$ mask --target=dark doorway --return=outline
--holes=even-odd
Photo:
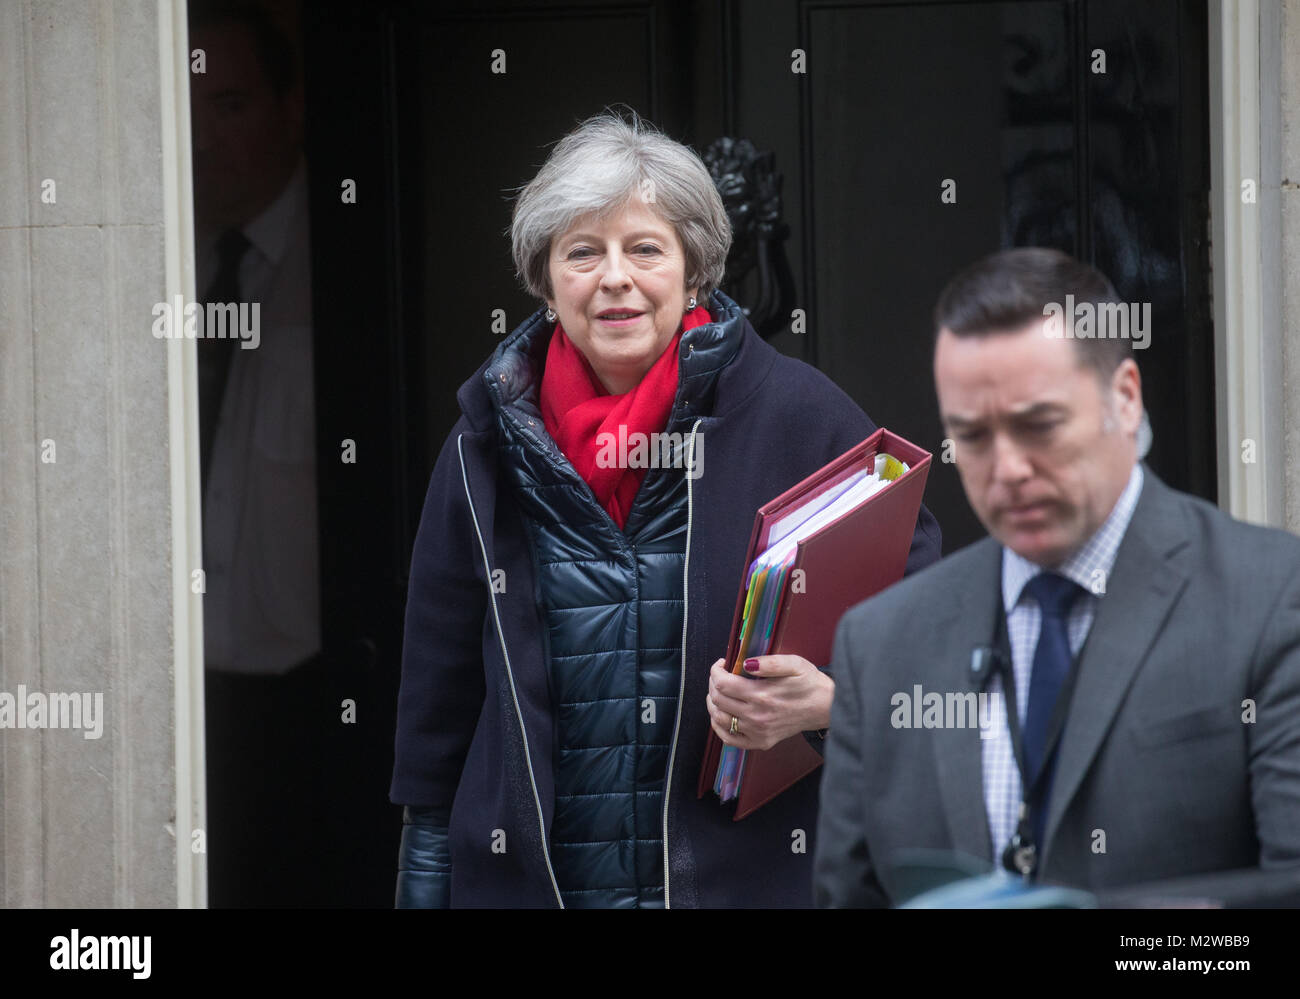
[[[387,798],[408,560],[433,458],[457,416],[455,392],[507,332],[536,308],[513,279],[507,238],[512,191],[530,178],[552,142],[585,116],[624,103],[699,151],[721,135],[743,138],[771,154],[783,181],[784,254],[805,326],[773,331],[774,345],[825,370],[880,424],[942,454],[930,369],[930,311],[939,289],[958,267],[1001,246],[1041,244],[1059,247],[1098,264],[1126,300],[1152,303],[1155,334],[1138,360],[1155,437],[1149,463],[1171,485],[1214,500],[1212,339],[1207,248],[1208,143],[1206,6],[1204,0],[853,3],[812,0],[425,3],[382,0],[369,4],[310,3],[288,20],[300,40],[309,187],[322,655],[292,780],[307,796],[297,816],[253,815],[249,842],[289,841],[299,872],[270,904],[391,905],[400,815]],[[952,466],[935,461],[925,500],[943,527],[945,552],[982,536]],[[209,761],[247,722],[209,712]],[[214,900],[222,889],[221,845],[211,844]],[[266,867],[286,856],[269,848],[257,862]]]
[[[626,104],[702,152],[719,135],[745,138],[772,155],[784,182],[785,252],[805,328],[775,332],[773,343],[829,373],[877,421],[942,454],[930,368],[931,308],[943,284],[961,265],[1002,246],[1049,244],[1091,261],[1111,277],[1124,300],[1152,304],[1154,336],[1138,358],[1154,435],[1150,465],[1174,487],[1214,500],[1212,335],[1207,231],[1209,190],[1207,16],[1204,0],[1022,0],[1018,2],[823,2],[816,0],[688,2],[376,4],[370,28],[351,19],[336,59],[375,36],[369,95],[355,74],[333,61],[320,79],[335,115],[313,141],[337,148],[343,164],[357,162],[355,136],[365,134],[370,152],[386,146],[384,201],[366,210],[389,211],[391,307],[402,309],[408,402],[417,418],[405,443],[418,470],[408,481],[408,508],[417,510],[436,449],[456,418],[455,391],[494,346],[502,310],[507,331],[535,308],[512,278],[507,239],[511,191],[529,178],[553,142],[577,121],[610,105]],[[946,552],[983,536],[951,466],[938,461],[925,500],[943,525]],[[493,72],[493,52],[504,55],[503,72]],[[320,26],[323,41],[344,26]],[[949,179],[956,201],[942,200]]]

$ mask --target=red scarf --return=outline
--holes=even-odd
[[[622,395],[609,395],[581,351],[572,343],[558,321],[550,341],[538,400],[546,429],[620,529],[624,526],[647,468],[600,467],[596,459],[602,448],[598,442],[600,434],[609,433],[617,443],[622,426],[626,440],[632,441],[632,435],[662,432],[670,415],[678,384],[679,365],[676,352],[683,332],[712,321],[706,309],[700,305],[683,317],[682,325],[658,359],[634,388]]]

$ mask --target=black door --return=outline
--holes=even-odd
[[[300,12],[310,179],[322,619],[328,665],[315,807],[303,842],[320,866],[312,900],[324,904],[391,905],[400,815],[387,800],[407,567],[428,474],[457,413],[455,391],[508,331],[536,308],[512,276],[507,237],[512,191],[528,181],[554,141],[583,117],[623,103],[700,150],[722,135],[744,138],[770,153],[784,179],[782,252],[793,285],[784,300],[806,323],[775,325],[773,343],[827,371],[878,422],[941,454],[942,442],[930,373],[930,311],[939,289],[958,266],[1002,246],[1054,245],[1097,263],[1127,300],[1153,303],[1155,333],[1139,361],[1154,432],[1153,468],[1173,486],[1214,499],[1212,344],[1206,258],[1208,164],[1205,0],[853,3],[810,0],[422,3],[382,0],[366,4],[307,3]],[[942,524],[947,552],[981,535],[952,468],[936,460],[925,499]]]

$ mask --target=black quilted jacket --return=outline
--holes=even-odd
[[[407,806],[398,877],[398,906],[562,906],[585,874],[555,839],[568,840],[580,825],[565,825],[565,743],[578,730],[565,723],[567,690],[557,692],[547,653],[557,594],[542,586],[534,560],[535,537],[519,496],[519,469],[509,470],[522,442],[548,461],[548,472],[581,481],[546,433],[535,401],[547,325],[539,311],[512,333],[457,394],[463,413],[435,464],[412,560],[391,801]],[[708,666],[724,652],[755,510],[873,432],[876,427],[855,403],[820,372],[773,349],[754,333],[736,304],[716,291],[709,302],[715,321],[683,334],[678,396],[671,423],[695,434],[703,472],[688,484],[675,600],[682,602],[674,646],[677,693],[668,718],[664,786],[658,797],[653,853],[663,870],[663,903],[669,906],[809,906],[819,773],[809,777],[740,823],[732,822],[730,808],[695,793],[708,729],[705,701]],[[570,555],[589,545],[619,551],[616,526],[606,517],[568,526]],[[908,563],[910,573],[938,559],[939,527],[923,506]],[[628,656],[627,633],[611,642],[593,641],[590,650]],[[637,495],[642,512],[674,517],[675,497],[656,512]],[[503,439],[499,414],[514,412],[513,439]],[[624,575],[588,577],[616,589]],[[661,541],[673,535],[666,523],[652,531]],[[654,885],[640,904],[654,904]]]

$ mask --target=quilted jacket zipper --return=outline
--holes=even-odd
[[[695,468],[695,447],[696,431],[702,421],[698,417],[692,427],[686,468],[687,498],[687,523],[683,577],[683,608],[681,665],[675,723],[667,766],[663,799],[663,824],[662,833],[664,876],[664,904],[666,909],[671,908],[669,859],[668,814],[673,772],[685,694],[687,639],[687,630],[689,615],[689,578],[691,543],[693,519],[693,496],[691,471]]]
[[[519,702],[512,670],[493,589],[490,584],[492,577],[492,569],[475,510],[468,480],[463,451],[463,433],[457,441],[464,487],[483,559],[496,631],[502,651],[516,714],[519,724],[530,782],[538,819],[543,856],[553,891],[558,905],[561,909],[565,908],[552,865],[543,812],[532,763],[529,743]],[[688,553],[689,549],[689,517],[688,513]],[[677,719],[680,723],[680,705]]]

